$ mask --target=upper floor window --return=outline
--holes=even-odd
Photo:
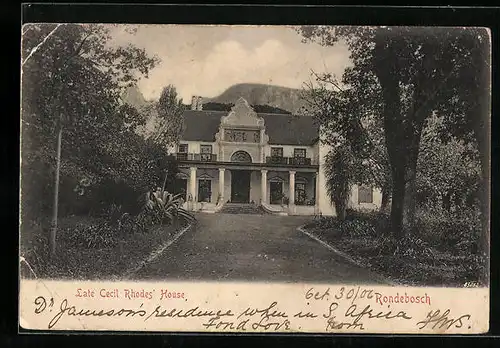
[[[203,161],[210,161],[212,156],[212,145],[200,145],[200,154],[201,152],[200,159]]]
[[[360,186],[358,189],[358,203],[373,203],[373,189],[372,187],[368,187]]]
[[[212,145],[200,145],[200,152],[203,154],[212,154]]]
[[[225,141],[234,142],[242,142],[259,143],[260,141],[260,130],[247,130],[229,129],[225,129],[224,134],[224,139]]]
[[[271,147],[271,157],[283,157],[283,148],[281,147]]]
[[[188,144],[180,144],[179,147],[179,153],[187,153],[188,151]]]
[[[296,148],[294,150],[294,157],[305,158],[306,156],[306,149]]]

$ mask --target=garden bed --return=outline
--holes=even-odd
[[[128,270],[132,268],[149,256],[153,250],[171,238],[177,232],[187,225],[181,224],[176,228],[172,225],[154,226],[143,232],[123,233],[118,226],[109,225],[104,219],[85,217],[71,217],[62,219],[59,224],[57,252],[55,258],[49,260],[48,251],[47,228],[35,228],[25,232],[22,238],[21,256],[25,258],[38,278],[42,278],[95,280],[102,279],[118,279]],[[21,276],[29,278],[34,278],[33,272],[25,265],[21,265]]]
[[[334,218],[322,218],[303,226],[310,233],[339,250],[347,254],[357,263],[382,275],[393,282],[403,285],[418,286],[439,286],[462,287],[468,284],[476,284],[480,282],[480,275],[485,266],[484,259],[477,254],[472,252],[474,241],[470,241],[471,246],[464,249],[462,243],[460,248],[449,247],[447,250],[443,250],[442,245],[443,238],[426,239],[412,235],[396,242],[389,234],[387,226],[387,217],[382,214],[357,213],[342,222]]]

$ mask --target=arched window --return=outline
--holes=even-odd
[[[232,154],[231,159],[232,162],[237,162],[250,163],[252,162],[252,158],[251,157],[247,152],[243,151],[236,151],[236,152]]]

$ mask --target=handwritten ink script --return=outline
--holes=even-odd
[[[234,299],[227,298],[223,301],[188,301],[191,297],[189,292],[179,290],[157,289],[107,288],[76,288],[72,296],[57,299],[40,295],[32,298],[32,314],[44,317],[46,329],[64,329],[71,320],[81,322],[100,320],[105,322],[111,319],[119,321],[126,327],[137,325],[146,328],[151,326],[173,331],[192,322],[192,331],[255,332],[384,332],[382,328],[387,328],[387,332],[393,332],[402,327],[406,329],[402,332],[434,332],[438,333],[470,331],[473,327],[474,317],[470,312],[440,305],[435,296],[423,290],[387,288],[383,290],[360,286],[344,287],[323,287],[302,288],[301,294],[288,298],[279,295],[275,300],[257,301],[257,305],[240,301],[241,297],[237,292]]]

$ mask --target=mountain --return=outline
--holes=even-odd
[[[213,98],[203,98],[203,103],[209,103],[209,102],[226,104],[229,103],[235,103],[239,97],[243,97],[245,99],[252,105],[267,105],[286,110],[295,114],[299,108],[305,105],[305,104],[300,95],[302,90],[272,85],[244,83],[231,86],[228,89],[218,96]]]

